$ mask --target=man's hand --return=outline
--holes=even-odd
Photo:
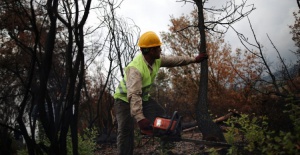
[[[143,130],[152,130],[151,122],[147,119],[146,118],[141,120],[138,122],[138,124],[140,129]]]
[[[153,134],[153,129],[151,123],[148,119],[145,118],[145,119],[140,120],[138,123],[139,126],[141,130],[140,129],[141,134],[146,135],[152,136]]]
[[[195,62],[198,63],[202,62],[203,60],[208,59],[208,55],[205,53],[201,53],[195,58]]]

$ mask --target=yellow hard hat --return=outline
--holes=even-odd
[[[138,45],[141,48],[147,48],[159,46],[162,44],[159,38],[156,34],[155,32],[149,31],[147,32],[146,32],[143,34],[141,36],[139,40]]]

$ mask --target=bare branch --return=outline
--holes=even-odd
[[[273,47],[277,53],[280,61],[283,66],[284,70],[285,73],[283,74],[287,74],[288,78],[288,79],[296,90],[298,90],[297,86],[295,85],[291,76],[283,59],[281,56],[281,55],[276,47],[270,38],[268,34],[267,35],[267,36]]]

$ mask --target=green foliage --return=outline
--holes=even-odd
[[[142,141],[143,137],[143,136],[140,132],[139,130],[135,130],[134,133],[134,145],[138,147],[140,147],[144,145]]]
[[[96,144],[95,139],[97,135],[97,130],[93,128],[94,129],[90,129],[86,128],[85,130],[84,128],[84,132],[82,136],[79,135],[78,138],[78,151],[79,155],[92,155],[96,149]],[[67,139],[68,154],[73,154],[72,145],[72,141],[71,136],[70,134],[67,138]]]
[[[218,151],[216,151],[218,150],[214,148],[210,148],[206,151],[210,154],[208,155],[219,155]]]
[[[28,155],[28,153],[26,149],[21,149],[23,150],[16,151],[18,152],[17,155]]]
[[[83,135],[78,135],[78,151],[79,155],[92,155],[96,149],[96,144],[95,139],[97,135],[97,131],[95,128],[89,129],[86,128],[84,131]],[[67,139],[67,154],[73,154],[72,145],[72,141],[71,134],[68,134]],[[27,155],[28,153],[26,149],[24,149],[18,151],[18,155]],[[40,142],[43,143],[48,147],[50,146],[50,143],[48,139],[42,139],[44,140]]]
[[[228,132],[225,137],[227,138],[227,140],[230,144],[234,144],[237,141],[245,142],[248,144],[243,148],[251,152],[257,152],[255,151],[262,149],[259,147],[262,147],[265,142],[266,139],[264,135],[267,131],[267,126],[266,117],[255,117],[251,118],[247,115],[243,114],[240,118],[233,118],[226,122],[230,125],[230,128]],[[230,152],[234,153],[237,148],[231,148]],[[237,130],[236,126],[240,127]]]
[[[240,151],[247,152],[250,154],[262,154],[273,155],[286,154],[291,155],[300,153],[299,145],[300,143],[300,107],[293,98],[289,98],[289,104],[287,104],[289,110],[284,111],[289,114],[290,118],[293,123],[293,128],[289,131],[283,132],[285,131],[276,132],[268,129],[268,119],[264,116],[257,116],[251,117],[248,115],[243,114],[238,118],[232,118],[225,123],[229,126],[229,130],[225,136],[228,142],[234,146],[228,150],[228,154],[240,154]],[[245,144],[242,148],[236,144]],[[237,149],[241,148],[241,150]]]

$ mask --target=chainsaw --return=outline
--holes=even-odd
[[[156,117],[156,118],[153,124],[153,135],[157,137],[165,136],[169,136],[170,137],[175,136],[175,137],[180,135],[182,130],[181,125],[181,118],[183,117],[179,116],[179,115],[177,111],[175,111],[170,119],[170,117]]]
[[[152,127],[154,129],[150,132],[140,132],[144,135],[150,136],[153,137],[158,137],[162,138],[166,141],[173,141],[179,142],[177,141],[193,142],[193,143],[205,145],[210,146],[226,147],[230,147],[231,145],[227,143],[223,142],[219,142],[203,140],[193,139],[182,138],[181,135],[182,130],[182,126],[181,122],[182,116],[179,115],[177,111],[175,111],[171,117],[156,117]]]

